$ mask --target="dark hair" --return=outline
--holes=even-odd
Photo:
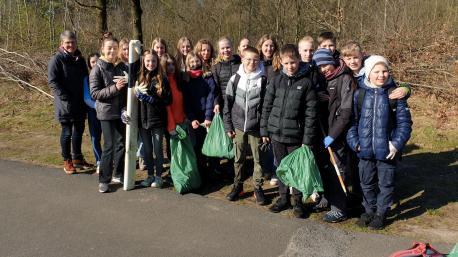
[[[111,32],[106,32],[102,35],[101,42],[101,48],[103,48],[103,47],[105,43],[105,42],[109,41],[113,41],[119,44],[119,41],[115,38]]]
[[[282,58],[285,56],[293,57],[294,58],[300,59],[300,55],[297,46],[293,44],[285,44],[280,50],[280,57]]]
[[[327,40],[331,40],[335,45],[336,43],[336,39],[335,35],[331,32],[329,31],[325,31],[327,32],[322,32],[318,37],[317,42],[319,46],[323,41]]]
[[[93,66],[92,68],[90,64],[90,60],[93,56],[94,57],[100,58],[100,54],[96,52],[94,52],[90,54],[89,55],[87,59],[87,65],[90,70],[93,68]]]
[[[244,54],[246,52],[253,53],[259,55],[260,55],[260,54],[257,48],[256,48],[252,46],[246,46],[248,47],[243,50]]]

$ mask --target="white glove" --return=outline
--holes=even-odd
[[[129,125],[130,119],[130,118],[127,113],[127,111],[124,107],[124,109],[122,109],[121,114],[121,119],[123,123],[127,125],[128,123]]]
[[[128,83],[129,79],[128,73],[125,71],[123,71],[124,75],[122,76],[114,76],[113,79],[114,77],[113,82],[116,83],[121,79],[124,79],[125,83]]]
[[[386,159],[391,160],[393,160],[398,150],[395,148],[391,141],[389,141],[389,151],[390,151],[388,155],[387,154]]]
[[[148,94],[148,85],[144,83],[140,83],[142,84],[137,84],[134,89],[136,93],[137,92],[143,94]]]

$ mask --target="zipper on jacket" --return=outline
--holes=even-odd
[[[376,113],[377,97],[377,89],[374,89],[374,101],[373,110],[372,127],[372,146],[374,157],[375,155],[375,125],[374,127],[376,117]],[[364,103],[364,100],[363,101]]]
[[[280,114],[280,122],[279,126],[281,126],[282,122],[281,122],[283,117],[283,113],[286,105],[285,97],[286,98],[289,92],[289,90],[291,86],[291,80],[292,79],[288,78],[287,89],[286,87],[285,93],[282,100],[282,108]]]
[[[251,80],[247,79],[247,87],[245,91],[245,111],[244,128],[244,132],[246,132],[246,128],[248,115],[248,89],[250,86],[250,81]]]

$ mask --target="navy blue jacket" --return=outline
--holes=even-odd
[[[81,55],[80,51],[77,49],[73,56],[60,49],[55,54],[48,63],[48,83],[53,92],[54,96],[55,117],[60,122],[68,122],[78,120],[84,120],[86,116],[87,110],[86,106],[84,102],[83,91],[84,80],[88,73],[87,67],[84,59]]]
[[[347,134],[347,141],[351,149],[355,151],[360,147],[358,154],[359,158],[368,159],[386,160],[386,157],[389,153],[389,141],[391,141],[395,148],[399,151],[401,151],[411,136],[412,126],[412,121],[410,112],[405,99],[401,99],[397,100],[392,122],[390,120],[391,111],[388,96],[388,89],[396,84],[390,83],[381,88],[371,88],[363,83],[359,83],[360,87],[354,95],[353,108],[352,125]],[[361,110],[359,114],[357,104],[359,93],[365,89],[365,94]]]
[[[186,116],[190,121],[197,120],[202,123],[205,120],[212,120],[213,114],[213,110],[215,95],[215,82],[212,76],[205,78],[201,77],[193,78],[191,77],[188,82],[183,85],[183,92],[184,108]]]

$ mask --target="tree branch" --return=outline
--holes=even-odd
[[[75,3],[82,7],[87,8],[91,8],[99,10],[103,10],[102,9],[100,6],[90,5],[84,4],[80,2],[77,0],[73,0]]]

